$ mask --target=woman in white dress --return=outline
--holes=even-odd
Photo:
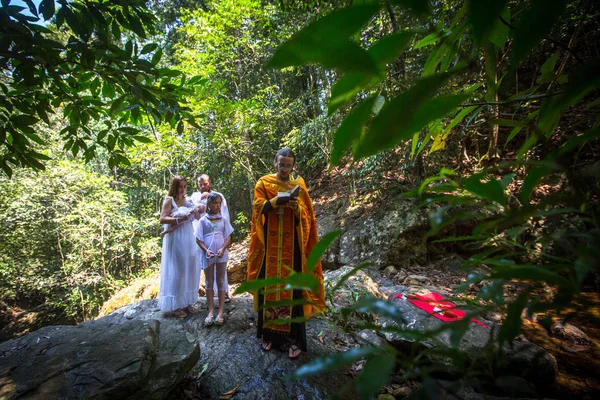
[[[163,236],[160,278],[160,289],[158,305],[162,311],[169,313],[176,317],[182,318],[186,316],[186,311],[195,314],[196,310],[192,305],[198,301],[198,289],[200,273],[197,257],[198,252],[191,220],[200,218],[200,213],[204,212],[203,206],[197,207],[186,198],[187,181],[181,176],[174,176],[171,182],[169,192],[162,205],[160,219],[161,224],[178,226],[175,230]],[[196,207],[195,212],[188,217],[178,217],[170,216],[180,207]]]

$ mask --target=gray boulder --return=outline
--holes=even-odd
[[[204,327],[204,320],[207,315],[206,309],[201,309],[198,314],[188,316],[181,324],[180,330],[199,343],[201,356],[187,375],[197,378],[202,394],[209,399],[217,399],[222,395],[234,389],[236,394],[231,399],[267,399],[290,398],[324,399],[338,393],[345,387],[350,387],[352,379],[339,371],[296,381],[290,379],[290,375],[301,365],[315,358],[343,350],[348,348],[340,345],[340,339],[336,336],[336,341],[331,340],[338,330],[324,319],[314,319],[307,323],[308,352],[304,353],[296,360],[289,360],[287,348],[280,349],[274,348],[267,352],[261,350],[260,341],[256,336],[256,313],[253,308],[253,300],[249,295],[233,297],[231,302],[226,305],[224,325]],[[129,317],[142,321],[156,317],[154,309],[156,302],[151,299],[132,306],[125,307],[108,316],[122,322]]]
[[[56,326],[46,327],[23,337],[3,343],[0,347],[0,397],[13,399],[30,398],[98,399],[145,398],[163,398],[183,377],[188,370],[192,368],[199,358],[199,347],[194,338],[188,338],[183,330],[174,328],[175,321],[165,324],[155,319],[147,320],[128,320],[118,321],[113,318],[104,318],[72,326]]]

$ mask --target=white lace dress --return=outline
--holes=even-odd
[[[163,238],[160,277],[160,289],[158,305],[162,311],[172,311],[195,303],[198,299],[198,291],[200,275],[200,270],[197,258],[198,254],[198,247],[195,240],[194,232],[191,220],[185,220],[174,231],[166,234]],[[173,198],[169,197],[172,203],[172,212],[176,212],[178,207]],[[195,207],[192,203],[186,200],[184,207]]]

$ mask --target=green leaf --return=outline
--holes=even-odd
[[[459,349],[462,339],[469,329],[470,327],[470,318],[463,318],[462,320],[456,321],[452,323],[450,330],[450,343],[451,347],[455,349]]]
[[[343,75],[335,84],[332,89],[331,96],[328,106],[328,114],[330,115],[340,108],[344,106],[354,99],[359,92],[373,85],[370,83],[374,79],[372,75],[353,72]]]
[[[114,150],[117,140],[118,137],[116,135],[112,134],[108,136],[107,143],[107,149],[112,152]]]
[[[408,91],[401,94],[387,103],[382,109],[378,116],[374,118],[369,128],[353,151],[355,159],[363,158],[394,146],[403,140],[408,140],[417,132],[426,127],[429,122],[443,117],[458,106],[470,96],[468,95],[442,96],[431,99],[439,89],[455,72],[447,72],[422,79]]]
[[[121,109],[121,107],[125,99],[125,95],[123,95],[114,100],[110,108],[110,114],[113,115],[117,112],[117,110]]]
[[[375,77],[371,74],[352,72],[341,77],[333,87],[330,101],[328,107],[328,114],[331,114],[341,107],[345,106],[361,91],[374,86],[383,80],[383,76],[379,75]],[[368,52],[382,71],[386,64],[394,60],[405,50],[414,34],[413,32],[408,31],[391,35],[377,41],[369,48]]]
[[[364,296],[357,302],[345,308],[345,309],[362,313],[371,313],[391,318],[398,322],[407,322],[397,306],[390,302],[370,296]]]
[[[32,116],[32,115],[21,114],[19,115],[12,115],[10,118],[11,123],[18,126],[28,126],[33,125],[39,121],[38,118]]]
[[[139,135],[134,135],[136,136],[132,136],[133,139],[142,143],[153,143],[153,140],[147,137]]]
[[[382,350],[377,347],[357,347],[342,353],[316,359],[301,366],[295,371],[293,378],[300,379],[319,374],[321,374],[333,371],[343,366],[351,364],[359,360],[372,354],[379,354]]]
[[[154,43],[150,43],[150,44],[145,45],[142,49],[140,54],[142,55],[147,54],[153,51],[158,48],[158,44]]]
[[[312,250],[311,250],[307,260],[307,269],[308,273],[312,273],[312,272],[331,243],[341,234],[341,230],[337,230],[328,233],[321,238],[315,245]]]
[[[530,51],[535,47],[540,40],[548,35],[556,22],[566,8],[567,0],[555,0],[550,4],[545,0],[532,0],[530,6],[525,12],[522,18],[517,21],[515,25],[516,32],[513,44],[513,60],[514,66],[518,66],[527,56]]]
[[[435,43],[441,39],[441,38],[445,37],[446,33],[442,31],[438,31],[428,35],[417,43],[417,44],[413,47],[415,50]]]
[[[27,5],[29,9],[30,13],[37,17],[38,17],[38,12],[32,0],[23,0]]]
[[[265,279],[258,279],[250,281],[242,282],[236,290],[234,294],[240,294],[246,292],[254,292],[265,289],[266,287],[284,284],[285,282],[283,278],[269,278]]]
[[[152,57],[151,62],[154,65],[158,65],[158,64],[162,58],[163,52],[161,48],[159,48],[154,54]]]
[[[349,7],[335,11],[321,18],[304,28],[289,40],[277,48],[274,54],[267,64],[268,67],[281,68],[304,65],[310,63],[316,63],[330,69],[337,69],[347,72],[353,71],[376,75],[379,71],[375,62],[370,55],[349,37],[357,31],[379,10],[379,6],[371,5]]]
[[[510,29],[500,18],[495,22],[495,26],[489,34],[489,41],[499,48],[500,50],[504,51],[506,42],[510,33]],[[510,9],[507,7],[505,7],[500,16],[506,22],[510,23]]]
[[[519,198],[521,202],[525,205],[529,204],[530,200],[531,194],[535,188],[542,178],[546,176],[553,170],[550,166],[537,166],[530,170],[524,180],[519,193]]]
[[[509,143],[522,129],[530,123],[533,118],[539,114],[539,108],[531,113],[526,117],[523,119],[521,125],[518,126],[513,129],[509,135],[506,140],[505,145]]]
[[[44,145],[45,143],[39,136],[34,133],[32,133],[24,132],[24,135],[29,138],[35,142],[39,144]]]
[[[475,174],[463,182],[465,189],[476,195],[497,203],[501,205],[506,205],[506,199],[503,188],[502,183],[498,180],[492,178],[485,182],[480,181],[484,177],[480,174]]]
[[[365,263],[359,264],[359,265],[355,267],[347,273],[342,276],[337,282],[336,285],[330,290],[334,293],[351,277],[355,275],[358,271],[363,269],[372,264],[368,262]]]
[[[471,12],[470,19],[470,23],[472,28],[472,32],[475,43],[480,46],[488,39],[491,32],[495,27],[508,0],[470,0],[469,3]]]
[[[558,53],[555,53],[545,61],[540,70],[541,76],[535,81],[539,84],[547,83],[553,81],[555,77],[554,69],[558,60]]]
[[[54,15],[55,11],[55,0],[42,0],[39,6],[39,11],[42,15],[45,21],[47,21],[51,19]]]
[[[373,107],[375,103],[376,95],[365,100],[358,106],[345,118],[336,132],[334,137],[333,146],[330,163],[331,167],[332,167],[338,164],[346,151],[351,147],[352,143],[359,139],[364,129],[365,125],[371,116]]]
[[[368,51],[378,65],[382,66],[397,59],[408,46],[415,33],[411,31],[405,31],[399,33],[393,34],[385,37],[372,44]]]
[[[393,348],[388,348],[387,351],[383,351],[382,353],[369,357],[368,361],[363,370],[355,380],[357,389],[363,399],[370,399],[388,382],[389,376],[395,365],[396,354]]]
[[[422,77],[432,76],[436,74],[438,71],[438,66],[442,60],[446,59],[451,60],[458,49],[457,46],[462,39],[462,37],[468,26],[468,21],[462,21],[452,29],[448,36],[446,36],[438,47],[432,51],[427,59],[423,68]],[[449,60],[444,64],[449,65]],[[445,72],[443,69],[438,72]]]
[[[545,99],[540,109],[538,123],[539,130],[548,136],[553,132],[557,125],[563,110],[568,107],[575,105],[588,94],[594,90],[600,88],[600,61],[594,60],[575,70],[571,75],[572,76],[571,83],[564,94]]]
[[[318,279],[314,276],[309,274],[292,273],[289,277],[285,278],[285,285],[284,290],[289,290],[298,289],[309,290],[316,293],[319,289],[320,283]]]
[[[115,88],[113,84],[107,81],[105,81],[102,86],[102,96],[110,99],[114,98],[116,91],[115,93]]]
[[[509,343],[516,338],[520,331],[522,323],[522,313],[526,306],[529,293],[525,292],[519,295],[517,299],[509,304],[507,308],[507,315],[499,331],[499,339],[502,343],[507,342]]]
[[[100,85],[101,85],[100,81],[98,77],[97,77],[91,82],[90,87],[90,91],[93,97],[98,97],[98,96],[100,93]]]
[[[400,6],[407,9],[411,12],[418,17],[423,17],[429,14],[430,11],[429,0],[392,0],[392,4]]]
[[[582,135],[580,135],[570,138],[557,152],[557,157],[563,157],[567,155],[576,148],[583,144],[587,143],[600,137],[600,128],[596,128],[589,131]]]
[[[128,14],[125,14],[130,26],[131,30],[135,33],[142,38],[146,38],[146,33],[141,23],[141,22],[137,17],[130,13],[126,13]]]

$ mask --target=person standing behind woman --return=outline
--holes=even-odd
[[[224,322],[225,283],[226,267],[228,259],[228,253],[227,248],[230,243],[233,229],[227,217],[221,214],[222,199],[218,193],[209,193],[206,203],[207,207],[206,214],[200,219],[195,232],[196,241],[198,245],[202,250],[202,258],[201,265],[205,272],[206,292],[209,313],[205,320],[205,325],[211,325],[212,323],[223,324]],[[219,309],[218,317],[214,318],[214,284],[215,280],[218,289]]]
[[[274,160],[275,174],[262,176],[255,186],[252,219],[250,246],[248,257],[248,281],[273,277],[288,278],[292,271],[307,273],[307,258],[318,240],[315,217],[311,200],[303,177],[292,177],[295,160],[295,154],[289,148],[282,148],[277,152]],[[258,311],[257,328],[257,337],[261,338],[261,348],[265,351],[269,351],[273,345],[288,347],[289,359],[296,359],[302,351],[307,351],[305,322],[296,322],[298,318],[308,318],[312,315],[320,313],[325,309],[322,268],[320,260],[311,273],[320,283],[318,290],[314,292],[300,289],[271,291],[267,294],[254,293],[254,307]],[[278,196],[278,192],[287,192],[294,188],[299,185],[300,190],[297,198]],[[312,304],[288,306],[281,306],[281,301],[302,299]],[[268,324],[274,321],[289,320],[286,324]]]
[[[160,288],[158,305],[163,312],[171,313],[175,317],[182,318],[186,316],[186,311],[195,314],[196,310],[192,305],[198,301],[199,267],[197,260],[197,252],[191,220],[199,217],[204,210],[203,206],[196,206],[186,199],[187,181],[181,176],[177,175],[172,178],[168,195],[163,202],[160,217],[160,222],[166,225],[176,225],[177,229],[163,236],[160,277]],[[195,211],[187,217],[174,217],[170,215],[180,207],[195,207]]]

